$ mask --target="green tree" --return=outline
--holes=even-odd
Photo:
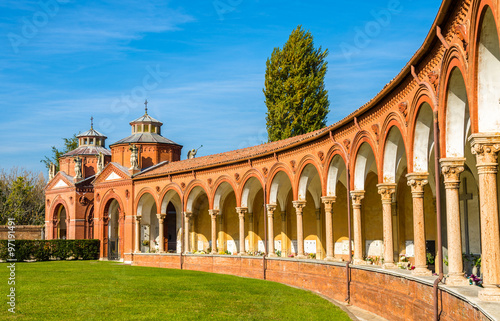
[[[263,90],[268,111],[266,117],[269,140],[274,141],[284,139],[316,130],[326,126],[326,119],[329,109],[328,91],[324,87],[324,79],[327,69],[327,63],[325,59],[328,54],[328,49],[322,51],[321,47],[315,49],[311,33],[302,29],[300,24],[291,34],[283,49],[275,48],[271,56],[266,63],[265,86]]]
[[[66,153],[75,149],[78,147],[78,139],[76,134],[75,134],[70,138],[63,138],[64,144],[64,149],[60,150],[54,146],[53,145],[51,149],[52,153],[51,157],[44,156],[46,157],[40,162],[44,163],[48,170],[50,167],[50,163],[52,163],[56,164],[56,171],[60,170],[59,162],[59,158]]]
[[[45,208],[44,189],[46,182],[42,173],[37,174],[24,170],[19,170],[13,167],[10,172],[0,171],[0,224],[5,224],[9,218],[13,218],[16,225],[43,225]]]

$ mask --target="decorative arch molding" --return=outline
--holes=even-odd
[[[70,216],[70,211],[68,206],[65,200],[59,195],[52,201],[51,209],[50,207],[51,218],[53,218],[56,210],[59,205],[63,205],[66,209],[67,215],[67,219],[69,222]]]
[[[241,195],[241,207],[248,208],[249,213],[253,213],[253,203],[257,194],[260,190],[264,188],[264,186],[260,180],[256,177],[252,175],[247,178],[242,186]]]
[[[323,167],[318,165],[315,158],[311,155],[307,155],[300,161],[299,172],[298,170],[299,175],[296,176],[296,181],[292,184],[296,186],[297,192],[297,200],[306,200],[307,192],[308,190],[310,192],[314,200],[315,205],[316,209],[321,207],[321,196],[323,196],[323,185],[324,185],[321,168]],[[319,181],[319,187],[314,191],[314,186],[310,186],[314,181],[315,176]]]
[[[464,123],[467,113],[471,119],[470,88],[468,88],[467,83],[465,69],[458,57],[453,57],[447,67],[443,80],[443,90],[440,96],[440,102],[438,116],[440,127],[440,154],[442,158],[447,157],[464,157],[464,147],[463,145],[461,155],[449,155],[450,150],[454,144],[450,144],[449,129],[454,132],[453,137],[459,126],[461,131],[464,131]],[[464,86],[465,101],[463,101],[463,107],[459,100],[462,101],[458,96],[454,90],[459,89],[459,84]],[[465,145],[465,141],[467,138],[464,133],[462,136],[461,143]],[[461,117],[462,124],[457,124],[457,117]],[[456,82],[460,80],[456,77],[461,77],[462,82],[458,83]],[[453,108],[449,108],[451,104],[453,104]],[[456,114],[461,111],[463,112],[459,115]],[[450,96],[453,90],[453,97]],[[449,113],[453,111],[453,115]],[[452,129],[448,128],[451,125]]]
[[[184,198],[184,196],[181,190],[180,186],[174,183],[170,183],[165,187],[164,188],[160,194],[161,209],[160,213],[166,213],[167,207],[169,202],[171,202],[171,199],[166,201],[166,198],[169,193],[170,195],[172,191],[174,193],[178,196],[181,203]],[[182,206],[183,205],[178,209],[180,213],[181,212],[183,211]]]
[[[120,213],[120,218],[124,219],[125,212],[123,204],[123,202],[121,199],[121,197],[112,190],[108,190],[102,199],[101,205],[103,205],[99,213],[99,218],[104,219],[106,214],[113,199],[117,201],[121,210]]]
[[[323,195],[332,196],[336,196],[336,189],[338,181],[340,181],[340,175],[342,174],[342,170],[349,168],[346,159],[345,154],[341,149],[337,149],[332,152],[328,159],[328,165],[327,169],[324,174],[326,184],[324,184],[323,189]],[[349,184],[350,182],[345,183]]]
[[[491,10],[493,21],[496,28],[497,38],[500,37],[500,22],[498,16],[498,9],[494,1],[490,0],[478,0],[473,2],[471,10],[471,15],[470,36],[473,41],[470,41],[472,47],[470,49],[471,56],[470,63],[470,71],[473,75],[472,79],[472,90],[468,92],[470,93],[469,99],[471,102],[470,114],[473,121],[471,121],[471,133],[485,132],[489,131],[480,128],[480,107],[481,103],[480,99],[482,94],[479,91],[479,83],[481,68],[480,62],[479,60],[481,44],[481,33],[487,11]],[[500,117],[498,114],[495,120],[500,123]]]
[[[371,137],[369,133],[365,131],[360,131],[355,137],[353,143],[352,153],[350,159],[352,160],[349,165],[350,167],[350,172],[354,174],[350,176],[351,181],[350,183],[356,190],[356,183],[355,185],[357,175],[356,172],[358,157],[360,149],[364,143],[368,144],[373,154],[376,167],[377,171],[376,175],[377,174],[379,182],[382,175],[380,175],[381,170],[379,166],[381,162],[379,160],[378,147]]]
[[[238,193],[237,194],[238,189],[235,183],[231,180],[229,176],[223,175],[217,179],[214,185],[213,193],[211,197],[212,199],[212,209],[218,210],[222,210],[224,201],[227,196],[231,193],[231,189],[235,193],[236,201],[236,207],[240,207],[241,202]],[[229,184],[230,189],[223,188],[224,183]]]
[[[193,199],[190,199],[191,195],[195,189],[199,188],[202,192],[204,192],[208,199],[209,205],[210,208],[214,207],[213,206],[210,195],[207,191],[208,190],[204,184],[201,181],[197,180],[192,180],[186,190],[187,191],[184,195],[185,200],[184,201],[184,207],[183,211],[190,212],[193,208],[192,209],[193,202],[202,194],[200,193],[196,194]]]
[[[143,208],[145,204],[147,196],[148,194],[153,200],[153,201],[156,206],[157,210],[161,208],[158,206],[158,202],[153,193],[152,190],[144,189],[138,194],[137,201],[138,199],[137,205],[135,209],[135,213],[138,217],[143,215]]]
[[[397,179],[398,157],[400,161],[405,155],[406,159],[406,167],[408,168],[409,164],[409,160],[407,152],[407,145],[400,127],[397,121],[392,121],[384,134],[384,139],[380,149],[381,159],[381,167],[383,172],[382,183],[397,183]],[[401,156],[399,148],[402,146],[403,150]],[[389,165],[389,161],[393,161],[393,163]],[[397,133],[399,133],[399,138],[397,134]]]
[[[256,178],[260,183],[263,188],[266,184],[266,181],[264,177],[260,171],[254,168],[252,168],[247,171],[246,171],[242,177],[241,182],[239,186],[238,194],[240,194],[241,195],[245,187],[246,183],[252,178]],[[240,200],[241,198],[241,196],[240,195]]]
[[[294,188],[294,184],[293,184],[295,177],[295,176],[287,165],[281,162],[277,162],[271,167],[270,174],[269,174],[266,188],[268,192],[267,195],[267,199],[266,204],[270,204],[272,186],[277,174],[280,172],[284,172],[288,178],[291,184],[292,194],[295,200],[297,196],[297,192]]]
[[[408,172],[410,173],[414,171],[414,164],[413,160],[414,158],[414,148],[416,126],[417,122],[417,118],[422,107],[426,102],[434,112],[435,108],[431,99],[425,92],[421,91],[421,95],[419,96],[415,95],[412,104],[411,112],[410,117],[410,125],[407,137],[407,141],[406,146],[412,146],[412,148],[407,149],[408,163],[409,167],[408,168]]]
[[[157,207],[157,209],[159,209],[161,205],[160,200],[154,196],[158,194],[156,192],[153,188],[149,187],[143,187],[138,193],[135,199],[139,200],[137,202],[136,213],[137,213],[141,198],[146,194],[150,194],[152,197]]]
[[[303,157],[299,163],[297,167],[297,171],[298,175],[295,176],[295,180],[294,184],[298,186],[300,182],[300,178],[304,170],[304,169],[307,165],[311,165],[315,167],[320,177],[320,181],[322,186],[324,185],[324,181],[322,176],[321,174],[323,171],[323,166],[321,161],[316,157],[312,155],[308,154]]]

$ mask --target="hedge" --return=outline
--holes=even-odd
[[[15,258],[19,262],[30,260],[42,261],[55,260],[77,259],[86,260],[93,260],[99,258],[100,244],[100,240],[18,240],[10,242],[14,244],[14,251],[10,251],[14,253]],[[0,259],[5,261],[14,258],[9,255],[9,249],[8,240],[0,240]]]

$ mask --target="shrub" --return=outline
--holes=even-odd
[[[86,260],[99,259],[100,241],[98,240],[17,240],[13,241],[15,248],[15,259],[19,262],[27,260],[46,261],[53,259],[65,260],[69,258]],[[8,248],[8,240],[0,240],[0,259],[5,261],[10,258]]]

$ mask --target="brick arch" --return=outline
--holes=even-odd
[[[292,184],[296,186],[297,194],[297,200],[305,200],[307,191],[312,193],[309,189],[311,181],[301,183],[303,176],[304,172],[309,165],[314,167],[317,173],[319,179],[320,185],[319,191],[316,192],[320,195],[312,195],[314,199],[316,208],[319,208],[321,205],[321,197],[323,193],[323,189],[324,183],[322,175],[321,166],[318,165],[318,159],[311,155],[307,155],[302,158],[299,164],[297,174],[295,178],[295,182]],[[306,188],[303,199],[300,198],[301,190],[301,185],[305,183],[305,188]]]
[[[109,209],[110,204],[113,199],[115,199],[118,203],[121,210],[120,214],[121,218],[125,215],[123,203],[119,195],[114,192],[115,191],[109,190],[108,190],[104,196],[100,204],[104,204],[99,214],[100,214],[100,218],[104,218],[105,217],[104,213],[105,215]]]
[[[249,179],[253,177],[259,180],[259,181],[263,188],[264,187],[266,183],[264,177],[260,171],[254,168],[253,168],[249,170],[245,172],[245,173],[242,177],[240,186],[239,191],[240,195],[243,190],[245,185]]]
[[[67,230],[69,233],[70,212],[69,208],[65,200],[59,195],[58,195],[54,201],[52,203],[50,210],[50,224],[52,224],[52,239],[56,239],[57,237],[57,230],[59,221],[57,221],[57,224],[54,224],[57,218],[56,217],[56,211],[60,208],[58,207],[63,206],[66,210],[66,222]]]
[[[201,181],[197,179],[196,180],[192,180],[186,188],[186,193],[184,193],[184,207],[183,211],[187,211],[189,199],[189,197],[195,188],[197,187],[201,188],[207,197],[209,202],[209,208],[213,207],[211,194],[208,192],[209,190],[205,184]]]
[[[331,183],[330,176],[332,175],[331,170],[333,165],[332,163],[336,156],[340,157],[342,160],[346,169],[348,168],[348,163],[347,153],[343,145],[339,143],[335,142],[328,152],[326,158],[328,166],[325,166],[323,174],[324,179],[325,183],[323,187],[323,195],[332,196],[330,192],[330,183]],[[334,191],[336,187],[337,181],[335,181],[335,188],[331,188]],[[335,178],[338,180],[338,177]]]
[[[168,204],[165,205],[165,210],[164,207],[164,200],[166,196],[170,191],[174,191],[179,197],[181,201],[181,203],[183,202],[184,198],[184,196],[181,189],[179,185],[175,183],[170,183],[164,187],[160,194],[160,198],[159,198],[161,206],[161,213],[165,213],[166,211],[166,206],[168,206]],[[180,208],[181,212],[185,209]],[[182,208],[182,203],[181,205]]]
[[[378,153],[377,144],[373,140],[370,134],[366,131],[360,131],[355,137],[353,143],[351,153],[350,162],[349,167],[350,165],[350,171],[352,174],[350,178],[351,180],[350,184],[355,190],[355,183],[356,173],[355,169],[360,148],[366,142],[370,147],[374,156],[374,159],[377,170],[378,179],[380,183],[381,176],[380,173],[380,163],[379,159],[380,157]]]
[[[279,172],[284,172],[287,176],[290,181],[291,185],[292,193],[294,199],[298,198],[297,197],[297,193],[295,189],[294,188],[294,176],[295,176],[287,165],[281,162],[276,162],[272,167],[268,176],[268,180],[266,186],[267,192],[266,199],[267,197],[266,203],[269,204],[270,200],[271,188],[274,180],[276,176]]]
[[[154,196],[157,194],[153,188],[146,186],[148,187],[144,187],[140,190],[135,198],[136,201],[137,199],[137,203],[135,207],[136,213],[138,212],[141,199],[145,194],[150,194],[152,197],[155,203],[158,210],[161,208],[161,204],[159,198]]]
[[[391,119],[393,120],[388,121],[387,126],[384,130],[384,135],[380,145],[381,164],[382,174],[382,183],[396,183],[396,181],[393,181],[387,177],[385,169],[387,159],[387,153],[386,149],[388,145],[389,136],[392,130],[396,130],[400,133],[402,141],[399,143],[403,144],[404,152],[406,159],[406,167],[408,168],[410,159],[408,155],[407,141],[405,139],[404,131],[403,133],[401,124],[395,119]],[[396,167],[394,176],[394,180],[396,180],[397,173],[397,169]]]
[[[236,206],[239,207],[241,203],[240,195],[237,195],[240,193],[237,193],[239,189],[238,188],[237,184],[227,175],[221,175],[216,181],[213,186],[214,186],[211,197],[212,199],[212,208],[216,206],[215,202],[216,195],[217,197],[217,192],[219,188],[223,183],[227,183],[232,189],[235,194],[236,200]]]
[[[494,22],[496,23],[497,34],[500,39],[500,22],[498,16],[498,9],[493,0],[477,0],[473,2],[471,10],[471,16],[469,49],[470,65],[469,70],[471,74],[470,79],[472,83],[470,92],[468,90],[470,105],[471,129],[472,134],[479,132],[479,90],[478,92],[479,84],[479,56],[480,34],[484,19],[485,14],[488,9],[492,10]]]
[[[418,115],[420,111],[422,106],[426,103],[430,105],[431,108],[434,112],[435,108],[431,99],[427,94],[426,91],[419,91],[420,95],[415,95],[412,104],[411,113],[409,121],[409,128],[407,137],[406,137],[408,141],[406,145],[412,147],[407,150],[407,156],[409,157],[408,164],[409,165],[408,170],[408,174],[413,172],[414,145],[415,139],[415,132]]]
[[[471,123],[473,122],[471,109],[472,105],[470,99],[470,89],[468,86],[467,75],[468,75],[465,61],[460,51],[454,46],[447,51],[447,60],[443,62],[442,79],[440,89],[440,93],[438,110],[439,110],[438,114],[440,133],[439,141],[440,139],[440,154],[442,158],[446,157],[448,144],[447,133],[448,113],[450,82],[453,70],[459,70],[464,82],[467,99],[467,107],[469,110],[469,116],[471,119]]]

